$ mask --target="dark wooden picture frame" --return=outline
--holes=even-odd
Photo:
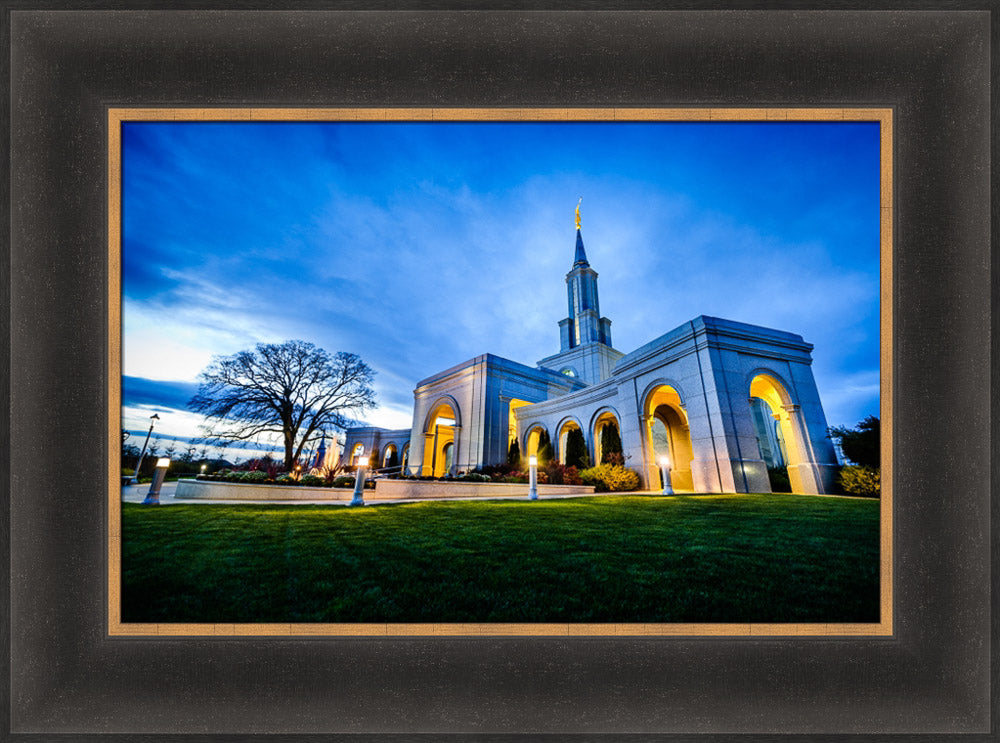
[[[595,11],[258,12],[37,10],[7,6],[11,90],[10,491],[3,504],[10,553],[8,719],[5,729],[18,739],[36,733],[111,734],[299,734],[303,740],[323,734],[502,734],[702,734],[729,740],[733,734],[950,734],[995,739],[991,718],[991,614],[990,565],[996,558],[990,409],[990,50],[992,14],[987,12]],[[626,106],[891,107],[895,149],[893,291],[894,387],[885,391],[893,410],[894,634],[879,638],[491,637],[408,638],[108,637],[106,379],[107,278],[106,130],[109,107],[158,106],[614,107]]]

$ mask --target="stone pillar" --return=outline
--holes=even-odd
[[[452,460],[450,474],[452,477],[456,476],[458,469],[459,445],[459,440],[462,426],[458,425],[453,425],[452,454]]]
[[[787,467],[793,492],[813,494],[824,493],[823,480],[818,469],[802,418],[800,406],[796,404],[781,405],[788,418],[790,428],[794,442],[786,441],[786,449],[790,442],[795,448],[795,464],[788,463]]]
[[[643,479],[643,487],[648,490],[659,490],[660,476],[655,454],[652,445],[651,428],[653,421],[653,416],[641,412],[639,417],[640,425],[642,461],[641,466],[636,468],[640,473]]]
[[[422,457],[420,469],[420,474],[423,476],[429,476],[433,475],[433,468],[434,448],[432,445],[431,458],[431,462],[428,462],[427,453],[427,447],[428,443],[435,436],[429,431],[423,432]]]

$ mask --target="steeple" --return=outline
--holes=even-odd
[[[580,228],[578,226],[576,234],[576,249],[574,262],[573,264],[574,268],[580,266],[590,266],[586,256]]]
[[[597,281],[598,275],[589,264],[584,248],[580,226],[580,201],[576,208],[576,240],[574,260],[571,269],[566,275],[568,306],[568,317],[560,321],[560,352],[538,362],[540,366],[554,369],[578,378],[588,384],[594,384],[608,377],[614,365],[623,355],[611,346],[610,319],[600,316]]]

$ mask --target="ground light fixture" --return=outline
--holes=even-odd
[[[204,474],[206,472],[207,468],[207,464],[202,464],[200,468],[201,475],[202,474]]]
[[[670,495],[674,494],[671,484],[670,469],[670,462],[669,457],[664,455],[659,458],[659,462],[661,470],[663,485],[662,495]]]
[[[528,457],[529,465],[529,499],[534,500],[538,500],[537,483],[537,456],[532,455]]]
[[[368,456],[359,456],[356,461],[356,478],[353,498],[350,504],[352,506],[363,506],[364,469],[368,466]]]
[[[150,488],[142,504],[148,504],[159,505],[159,494],[167,472],[171,460],[168,458],[158,458],[156,465]]]

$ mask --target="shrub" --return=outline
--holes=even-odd
[[[769,481],[772,492],[777,493],[791,493],[791,487],[787,467],[767,467]]]
[[[586,469],[579,473],[580,478],[584,484],[593,485],[599,492],[617,492],[635,490],[639,487],[640,479],[637,473],[620,465],[603,464]]]
[[[455,478],[457,480],[475,482],[491,482],[491,476],[476,472],[470,472]]]
[[[300,477],[299,484],[304,486],[317,487],[325,485],[325,479],[319,476],[307,474]]]
[[[848,465],[842,467],[838,479],[840,485],[847,494],[871,497],[880,497],[880,470],[871,467]]]
[[[278,484],[288,486],[295,486],[299,484],[297,480],[289,474],[285,473],[276,478],[275,482]]]
[[[518,440],[516,438],[511,441],[508,451],[507,464],[512,467],[516,467],[519,466],[521,457]]]
[[[568,433],[566,437],[566,449],[564,458],[567,465],[579,467],[585,466],[585,460],[587,457],[587,450],[582,430],[578,428],[573,428]]]
[[[347,476],[338,476],[333,481],[333,486],[338,488],[353,487],[356,478]]]
[[[583,484],[580,478],[578,468],[574,466],[568,466],[556,463],[551,463],[545,468],[544,473],[549,484],[559,484],[578,485]]]
[[[608,422],[602,425],[601,435],[600,458],[599,463],[623,464],[623,460],[620,462],[612,462],[609,456],[615,454],[621,455],[623,450],[621,441],[617,425]]]
[[[134,475],[134,469],[130,468],[123,467],[121,473],[122,476],[130,477]]]
[[[240,482],[255,483],[261,483],[266,482],[270,479],[267,472],[259,470],[252,471],[241,473],[240,478]]]

